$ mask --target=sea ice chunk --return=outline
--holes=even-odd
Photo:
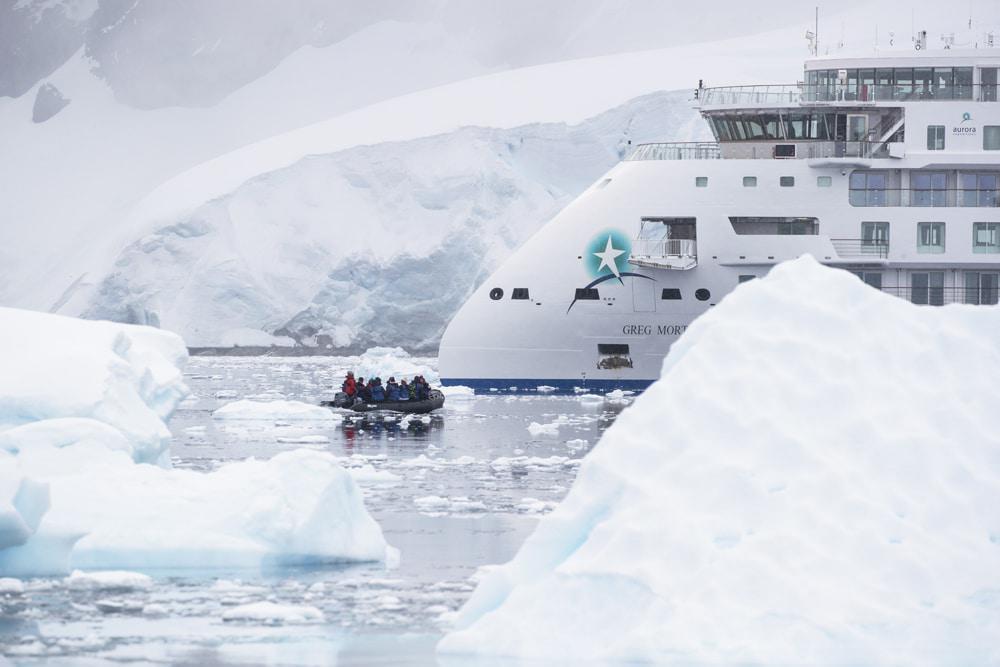
[[[586,458],[568,496],[538,527],[511,562],[486,574],[438,649],[447,653],[500,654],[559,661],[616,660],[705,664],[995,664],[998,660],[1000,568],[1000,432],[996,427],[1000,354],[1000,309],[980,306],[920,307],[870,288],[846,271],[824,267],[807,257],[775,267],[767,277],[742,285],[689,327],[664,360],[662,377],[621,414]]]

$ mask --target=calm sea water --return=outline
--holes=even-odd
[[[592,397],[550,395],[533,391],[452,399],[427,422],[352,418],[337,426],[293,422],[221,421],[212,417],[213,410],[230,401],[248,397],[314,402],[329,397],[347,369],[345,360],[328,358],[194,357],[185,373],[193,393],[171,421],[174,466],[205,471],[247,457],[266,458],[290,449],[307,447],[331,452],[357,471],[368,509],[382,527],[388,542],[401,551],[400,565],[392,570],[377,564],[260,570],[152,571],[156,586],[142,593],[100,594],[68,590],[59,578],[26,581],[27,594],[2,599],[0,641],[4,655],[19,663],[225,664],[464,665],[463,659],[437,659],[433,648],[454,613],[474,590],[477,568],[508,561],[544,514],[566,495],[582,458],[624,406]],[[319,607],[326,618],[324,623],[305,625],[223,622],[222,613],[233,605],[264,601]],[[533,422],[549,428],[528,430]]]

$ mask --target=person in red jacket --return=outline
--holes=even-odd
[[[353,372],[349,371],[345,380],[342,385],[342,390],[349,398],[354,399],[357,393],[357,387]]]

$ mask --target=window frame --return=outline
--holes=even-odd
[[[945,150],[945,125],[927,125],[927,150],[932,151],[941,150]]]
[[[1000,253],[1000,223],[996,222],[973,222],[973,253],[980,254],[995,254]],[[992,238],[986,243],[980,243],[978,239],[980,231],[986,231]]]
[[[945,252],[946,246],[946,222],[929,222],[918,222],[917,237],[917,252],[927,254],[940,254]],[[939,230],[939,243],[925,243],[925,230],[930,233],[931,237],[935,236],[933,230]]]

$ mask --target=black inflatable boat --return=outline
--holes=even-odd
[[[344,392],[338,392],[332,401],[323,401],[319,404],[326,407],[332,407],[348,409],[359,412],[390,411],[415,414],[427,413],[442,407],[445,401],[444,395],[438,390],[430,390],[428,399],[422,400],[367,402],[358,399],[351,400]]]

